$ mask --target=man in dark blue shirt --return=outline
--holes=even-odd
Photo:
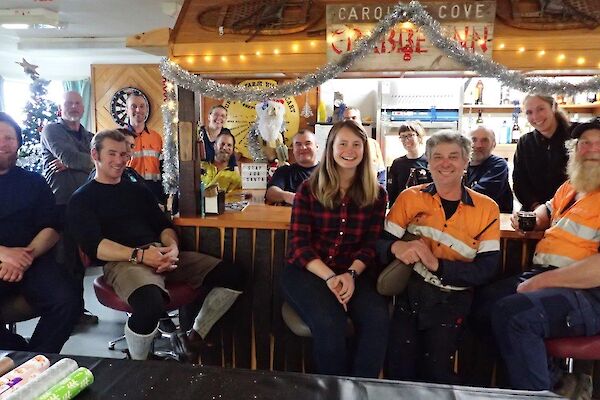
[[[470,136],[473,144],[472,149],[472,154],[467,171],[467,179],[466,186],[493,199],[499,206],[501,213],[512,213],[513,207],[513,196],[508,179],[509,171],[507,162],[502,158],[491,154],[496,145],[495,136],[494,132],[488,128],[481,126],[471,132]]]
[[[0,348],[7,350],[24,350],[36,352],[58,353],[70,335],[77,320],[82,311],[81,299],[73,283],[55,261],[52,250],[59,237],[57,230],[58,220],[55,203],[54,195],[42,176],[16,167],[17,151],[22,143],[21,129],[9,115],[0,112],[0,301],[15,295],[22,294],[30,305],[41,317],[29,342],[20,336],[7,330],[4,325],[0,325]]]
[[[302,182],[308,178],[318,164],[316,139],[314,133],[307,129],[303,129],[294,135],[292,139],[295,163],[279,167],[275,172],[271,180],[267,185],[267,191],[265,195],[266,202],[272,204],[288,204],[292,206],[296,190]]]

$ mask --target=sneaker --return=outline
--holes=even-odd
[[[177,328],[177,327],[170,317],[160,318],[158,329],[160,333],[165,334],[172,334],[176,332]]]
[[[186,333],[186,332],[179,333],[177,336],[181,345],[182,359],[193,364],[197,364],[199,360],[200,353],[203,349],[212,347],[214,344],[206,341],[194,330],[192,329]]]
[[[85,309],[84,310],[79,319],[78,324],[79,325],[96,325],[100,322],[97,316],[93,314],[89,311]]]
[[[593,387],[591,375],[580,373],[574,374],[570,373],[568,374],[564,374],[553,390],[555,394],[574,400],[591,400]]]

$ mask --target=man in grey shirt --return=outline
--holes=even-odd
[[[93,134],[87,131],[80,123],[84,110],[83,101],[81,95],[74,91],[64,93],[63,102],[59,107],[62,115],[58,122],[46,125],[41,134],[43,165],[43,174],[54,193],[59,211],[63,214],[67,203],[72,193],[86,182],[93,165],[90,155],[90,144]]]

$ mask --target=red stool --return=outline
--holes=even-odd
[[[99,302],[103,305],[109,308],[129,313],[133,312],[130,305],[119,298],[112,287],[105,281],[104,276],[99,276],[93,281],[94,290]],[[196,299],[198,295],[197,291],[187,284],[183,283],[167,283],[166,288],[170,296],[170,300],[165,306],[166,311],[172,311],[190,303]],[[161,356],[166,356],[179,359],[178,354],[174,350],[160,353],[156,352],[155,354]],[[125,339],[124,334],[118,338],[109,342],[107,347],[113,351],[116,343]],[[172,343],[178,338],[174,334],[165,335],[170,338]]]
[[[569,372],[572,372],[574,359],[589,360],[600,360],[600,336],[584,336],[580,337],[553,338],[545,340],[545,343],[548,355],[557,358],[562,358],[566,360]]]

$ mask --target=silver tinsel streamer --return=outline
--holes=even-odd
[[[185,88],[213,98],[244,101],[260,101],[297,95],[305,92],[335,77],[347,69],[356,61],[365,56],[390,28],[400,22],[411,21],[422,28],[434,46],[442,50],[454,60],[483,76],[496,78],[505,85],[524,92],[545,93],[545,94],[560,93],[571,95],[583,92],[595,92],[600,90],[600,75],[580,83],[574,84],[562,80],[553,82],[543,78],[528,78],[517,72],[510,71],[480,54],[474,54],[462,48],[455,41],[443,35],[440,23],[430,16],[418,1],[411,1],[408,5],[397,4],[390,13],[377,24],[372,33],[356,42],[353,50],[345,54],[336,62],[331,62],[313,73],[291,82],[273,88],[259,89],[227,84],[222,84],[210,79],[203,79],[184,70],[174,62],[163,59],[160,65],[162,75],[168,79]]]
[[[255,162],[266,162],[268,161],[266,156],[262,150],[260,143],[261,139],[256,122],[249,128],[248,139],[248,143],[247,147],[249,153]]]
[[[178,120],[177,111],[177,102],[175,88],[172,82],[167,82],[166,96],[166,100],[161,108],[163,117],[164,133],[163,154],[164,158],[162,180],[165,193],[169,195],[178,193],[179,184],[179,164],[177,134],[177,124]]]
[[[210,79],[203,79],[184,70],[174,62],[164,58],[160,64],[160,69],[163,76],[167,79],[189,90],[200,93],[211,98],[233,100],[246,102],[253,101],[264,101],[270,99],[281,98],[298,95],[318,86],[335,77],[350,67],[354,62],[368,54],[374,46],[392,26],[398,22],[407,20],[407,12],[403,10],[408,6],[399,4],[375,27],[371,35],[363,37],[355,43],[355,47],[352,51],[345,54],[336,62],[330,62],[315,72],[307,75],[300,79],[271,88],[258,89],[228,84],[222,84]]]
[[[433,45],[446,53],[450,58],[485,77],[494,77],[505,85],[523,92],[546,94],[563,94],[572,95],[583,92],[595,92],[600,90],[600,76],[596,76],[578,84],[571,83],[563,80],[556,81],[540,78],[528,78],[517,72],[510,71],[500,64],[496,63],[480,54],[467,52],[455,41],[445,36],[442,32],[441,24],[421,8],[420,3],[415,12],[411,12],[410,20],[421,27]],[[419,2],[413,1],[411,5]]]
[[[169,81],[187,89],[212,98],[243,101],[261,101],[298,95],[318,86],[329,80],[334,78],[347,69],[355,62],[368,54],[371,50],[393,26],[400,22],[411,21],[422,29],[433,45],[447,54],[450,58],[485,77],[494,77],[507,86],[524,92],[550,94],[563,94],[572,95],[583,92],[600,92],[600,76],[595,76],[585,81],[576,84],[564,81],[552,81],[548,79],[527,77],[520,73],[511,71],[480,54],[470,52],[460,47],[458,43],[443,34],[441,24],[429,15],[418,1],[412,1],[407,5],[398,3],[390,13],[377,24],[373,31],[356,42],[353,50],[343,55],[338,61],[329,63],[302,78],[271,88],[259,89],[235,85],[219,83],[213,80],[199,77],[183,69],[176,63],[165,58],[160,63],[161,74]],[[177,125],[176,106],[168,107],[176,103],[175,90],[167,90],[167,103],[162,107],[165,133],[164,154],[163,183],[166,193],[173,194],[178,191],[178,153],[176,137]],[[249,137],[249,150],[253,158],[260,159],[264,156],[257,141]],[[257,129],[252,129],[249,136],[257,135]]]

